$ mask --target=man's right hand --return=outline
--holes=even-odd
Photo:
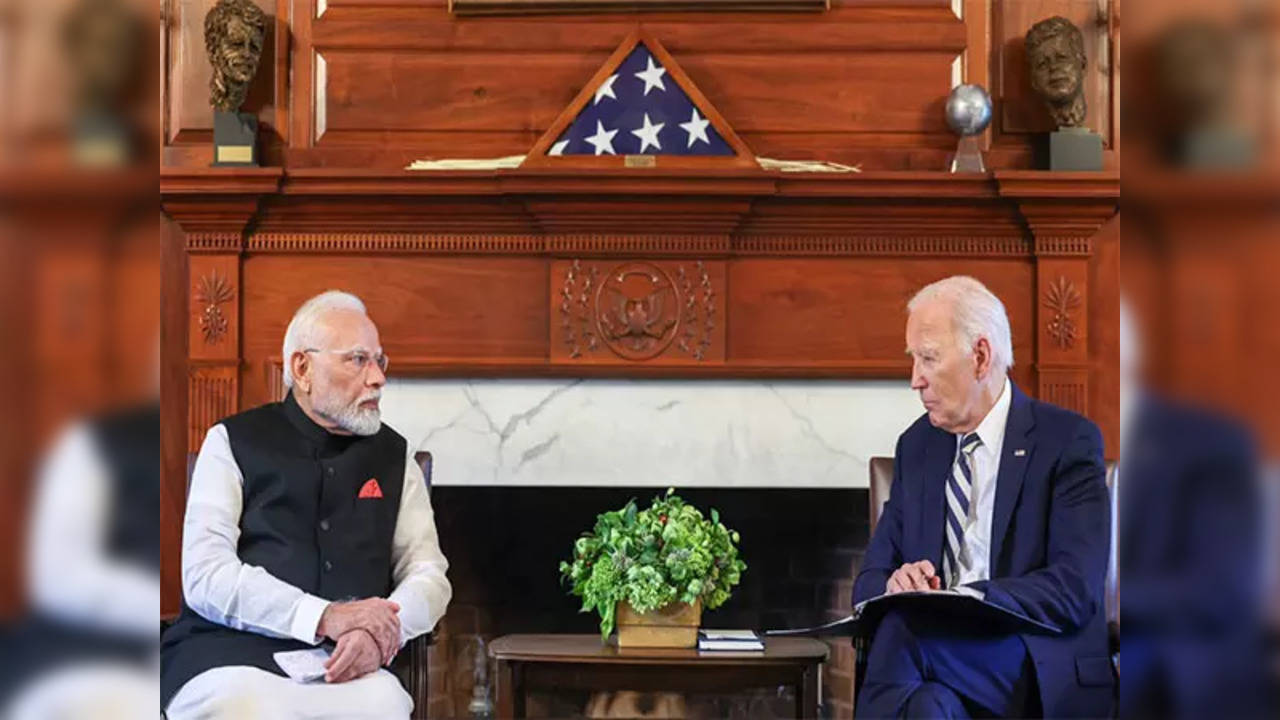
[[[398,616],[399,604],[385,599],[374,597],[356,601],[330,603],[322,614],[318,628],[318,634],[336,641],[353,629],[364,629],[373,636],[383,656],[384,665],[399,651],[400,639],[400,622]]]
[[[893,594],[898,592],[935,590],[940,588],[941,580],[937,575],[934,567],[928,559],[904,564],[890,575],[886,588],[886,594]]]

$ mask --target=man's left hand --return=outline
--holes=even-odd
[[[340,683],[355,679],[377,670],[381,663],[382,656],[378,645],[371,633],[362,629],[353,629],[339,638],[334,651],[325,664],[326,669],[325,682],[330,683]]]

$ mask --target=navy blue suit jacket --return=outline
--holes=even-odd
[[[991,537],[990,580],[972,585],[985,592],[985,599],[1061,629],[1062,634],[1021,634],[1034,663],[1043,710],[1048,717],[1105,717],[1111,713],[1114,677],[1110,666],[1103,585],[1108,561],[1110,505],[1106,488],[1101,436],[1095,424],[1082,416],[1030,398],[1011,383],[1012,398],[997,479]],[[927,559],[940,569],[944,538],[944,487],[956,453],[956,435],[931,426],[925,414],[901,435],[896,448],[893,485],[854,585],[854,604],[884,593],[889,576],[904,563]]]

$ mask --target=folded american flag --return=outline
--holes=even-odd
[[[640,41],[614,72],[593,89],[593,96],[570,125],[551,146],[547,155],[630,155],[733,156],[734,151],[645,45]]]

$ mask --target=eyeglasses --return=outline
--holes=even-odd
[[[389,359],[384,353],[380,352],[373,354],[361,349],[348,351],[338,350],[324,350],[316,348],[307,348],[302,352],[326,352],[338,355],[344,364],[354,373],[362,373],[367,370],[371,363],[376,364],[380,371],[385,374],[389,364]]]

